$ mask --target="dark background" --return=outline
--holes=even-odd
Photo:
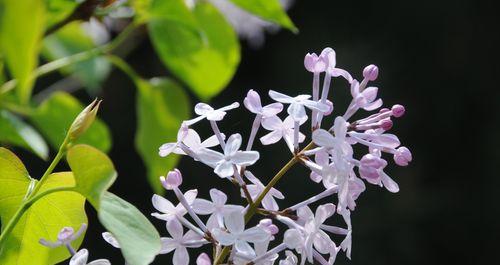
[[[369,184],[358,200],[358,207],[352,215],[354,231],[352,261],[348,262],[343,253],[339,254],[337,264],[484,264],[495,260],[498,236],[497,218],[499,213],[496,191],[500,185],[497,172],[499,139],[499,122],[498,59],[499,37],[497,8],[482,1],[449,0],[445,1],[304,1],[297,1],[289,14],[301,31],[298,36],[286,31],[267,36],[265,46],[257,50],[242,44],[242,61],[237,73],[227,89],[212,101],[213,106],[223,106],[235,101],[242,101],[248,89],[255,89],[263,95],[271,88],[288,94],[309,93],[312,77],[303,67],[303,56],[308,52],[319,52],[328,45],[336,50],[338,66],[347,70],[359,79],[364,66],[373,63],[380,67],[379,79],[375,82],[387,107],[397,103],[406,105],[407,114],[396,122],[392,130],[412,152],[414,160],[406,169],[390,164],[386,171],[399,183],[401,190],[397,195]],[[104,87],[101,117],[112,129],[114,146],[110,154],[120,175],[112,190],[134,204],[147,215],[154,211],[150,201],[152,194],[145,177],[145,169],[133,146],[135,127],[135,87],[121,72],[114,71]],[[209,169],[184,158],[179,166],[184,175],[183,189],[199,187],[201,196],[206,197],[211,186],[232,193],[231,202],[241,202],[235,189],[211,173]],[[297,166],[277,185],[289,198],[280,206],[286,206],[305,198],[321,188],[309,182],[306,171]],[[145,39],[127,58],[138,72],[147,77],[169,75]],[[289,158],[282,143],[265,149],[259,149],[263,159],[251,169],[266,183]],[[116,264],[122,263],[119,253],[99,238],[103,228],[96,222],[94,211],[89,208],[90,226],[84,245],[91,253],[92,258],[108,257]],[[231,112],[220,126],[227,135],[240,131],[246,139],[253,117],[242,109]],[[338,78],[334,83],[333,100],[337,114],[342,113],[350,100],[346,83]],[[152,219],[162,236],[168,236],[163,223]],[[157,264],[170,264],[171,255],[159,257]],[[209,135],[208,126],[200,126],[203,138]],[[84,103],[91,98],[79,93]],[[192,264],[197,256],[191,251]],[[43,165],[39,162],[41,168],[32,170],[42,172]],[[270,102],[266,95],[264,102]]]

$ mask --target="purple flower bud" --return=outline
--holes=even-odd
[[[173,171],[168,172],[166,179],[164,176],[160,176],[160,180],[164,188],[168,190],[172,190],[177,187],[181,185],[183,178],[182,180],[182,175],[180,171],[178,169],[174,169]]]
[[[366,66],[363,71],[363,77],[368,80],[371,81],[372,81],[376,80],[378,76],[378,72],[379,70],[377,66],[372,64],[367,66]]]
[[[330,115],[333,111],[334,109],[333,102],[329,100],[326,100],[326,105],[328,105],[329,109],[328,111],[323,113],[324,116],[326,116]]]
[[[405,147],[399,147],[394,154],[394,160],[397,165],[402,166],[407,166],[412,160],[412,155],[409,149]]]
[[[307,53],[304,60],[304,65],[305,67],[309,72],[316,73],[324,72],[328,66],[328,58],[326,57],[316,55],[318,54],[312,53],[313,54]]]
[[[385,120],[380,121],[380,126],[383,130],[387,131],[391,129],[393,125],[393,124],[392,120],[388,119],[383,119]]]
[[[380,180],[380,172],[379,170],[384,168],[387,164],[387,162],[383,159],[378,156],[376,156],[372,154],[365,154],[360,161],[360,166],[359,168],[360,176],[365,179],[369,182],[373,184],[378,184]]]
[[[393,106],[392,109],[391,108],[394,117],[398,118],[404,115],[405,111],[405,107],[402,105],[397,104]]]
[[[275,225],[273,224],[271,219],[265,218],[267,219],[263,219],[260,221],[258,226],[267,231],[272,235],[274,235],[278,233],[279,232],[279,228]]]
[[[196,261],[196,265],[210,265],[212,264],[210,259],[208,255],[205,253],[201,253],[198,257]]]
[[[58,234],[57,239],[58,241],[63,242],[68,242],[72,240],[72,236],[74,235],[74,229],[71,227],[63,227]]]

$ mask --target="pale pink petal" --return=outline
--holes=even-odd
[[[178,240],[182,239],[183,235],[183,227],[181,223],[176,218],[169,221],[166,226],[168,232],[174,240]]]
[[[224,151],[225,156],[231,156],[235,154],[239,149],[241,147],[242,139],[241,135],[239,134],[232,134],[228,139],[225,146]]]
[[[213,203],[207,200],[203,199],[197,199],[193,202],[192,207],[196,214],[205,215],[211,214],[213,213],[215,209]]]
[[[237,211],[233,211],[224,215],[224,220],[226,228],[232,233],[239,233],[243,232],[244,228],[244,217],[242,212]]]
[[[382,99],[377,99],[377,100],[373,102],[366,105],[364,106],[366,107],[362,108],[368,111],[370,111],[380,108],[383,104],[383,103]]]
[[[191,205],[197,197],[198,191],[197,189],[193,189],[186,191],[184,194],[184,196],[188,204]]]
[[[195,241],[199,241],[203,239],[204,238],[197,233],[191,230],[190,230],[183,236],[182,241],[182,242],[187,243]],[[202,243],[196,244],[191,243],[189,246],[191,248],[196,248],[202,246],[200,245],[204,245]]]
[[[201,141],[200,137],[196,131],[192,129],[189,129],[187,135],[184,137],[183,142],[188,147],[197,149],[198,148],[201,146]]]
[[[219,110],[215,110],[213,111],[212,111],[207,114],[206,115],[207,120],[212,121],[220,121],[225,117],[226,113],[226,112]]]
[[[245,230],[243,233],[240,234],[240,238],[245,241],[253,243],[258,243],[263,242],[270,239],[271,234],[264,229],[258,226]]]
[[[210,190],[210,196],[213,202],[213,204],[220,206],[224,205],[227,201],[227,195],[221,191],[217,189],[214,188]]]
[[[189,255],[187,250],[185,247],[179,246],[181,247],[177,247],[175,251],[173,256],[172,263],[174,265],[189,265]]]
[[[369,87],[367,88],[361,92],[361,93],[366,100],[368,102],[372,102],[376,99],[378,91],[378,88],[376,87]]]
[[[323,113],[328,113],[326,112],[330,111],[330,106],[327,106],[329,105],[323,103],[310,100],[305,100],[304,102],[303,100],[303,105],[311,109],[317,110]]]
[[[336,54],[334,50],[332,48],[328,47],[323,49],[320,55],[320,57],[326,58],[328,63],[328,68],[334,68],[336,65]]]
[[[359,82],[357,80],[353,80],[353,82],[351,84],[350,89],[351,95],[353,98],[357,98],[360,93],[359,90]]]
[[[214,147],[215,146],[219,145],[219,141],[216,135],[214,135],[210,137],[206,139],[206,140],[201,143],[201,147],[206,148]],[[226,135],[222,134],[222,139],[225,140],[225,136]]]
[[[159,154],[161,157],[165,157],[167,156],[175,150],[177,146],[177,143],[168,143],[161,145],[159,148]]]
[[[331,203],[326,203],[328,204],[320,205],[316,210],[315,221],[317,225],[324,223],[325,220],[334,214],[336,209],[335,205]]]
[[[198,103],[197,105],[196,103],[194,110],[197,115],[205,115],[215,110],[212,107],[205,103]]]
[[[329,254],[331,251],[335,246],[335,245],[328,235],[324,232],[320,230],[316,235],[313,242],[314,246],[314,247],[319,253],[324,254]]]
[[[279,141],[282,137],[282,133],[279,131],[273,131],[261,137],[260,140],[263,145],[268,145],[273,144]]]
[[[304,242],[303,243],[304,239],[301,233],[296,229],[288,229],[285,233],[284,235],[283,242],[284,243],[286,244],[287,248],[291,249],[295,249],[301,246]]]
[[[382,173],[382,177],[381,179],[382,183],[387,190],[393,193],[397,193],[399,191],[399,187],[397,183],[391,178],[386,174],[384,173]]]
[[[281,112],[283,109],[283,105],[280,103],[273,103],[263,107],[262,112],[263,117],[269,117],[274,116]]]
[[[333,135],[327,131],[323,129],[318,129],[313,132],[313,134],[312,138],[314,143],[319,146],[328,148],[332,148],[334,145],[335,140],[334,139]]]
[[[163,213],[171,213],[175,211],[175,206],[169,201],[161,196],[154,194],[152,198],[152,203],[154,208],[159,211]]]
[[[336,77],[342,76],[345,79],[350,83],[352,83],[354,80],[350,74],[345,70],[337,68],[334,68],[330,70],[330,72],[331,76]]]
[[[334,124],[334,130],[335,136],[340,138],[344,138],[347,132],[348,123],[347,123],[343,117],[339,116],[335,119]]]
[[[235,244],[235,247],[237,251],[245,255],[250,256],[255,256],[255,252],[251,246],[250,245],[250,244],[242,240],[237,240]]]
[[[279,206],[275,200],[270,194],[266,195],[262,201],[262,204],[263,208],[268,210],[275,211],[279,210]]]
[[[177,244],[175,242],[172,238],[162,237],[161,240],[161,249],[159,253],[161,254],[165,254],[169,253],[175,249]]]
[[[314,218],[314,215],[310,208],[307,206],[306,206],[299,208],[297,211],[297,216],[301,219],[305,221],[307,221]]]
[[[206,253],[201,253],[198,257],[196,261],[196,265],[212,265],[212,263],[209,257]]]
[[[243,102],[245,107],[250,111],[253,113],[257,114],[261,114],[263,109],[262,106],[260,97],[258,93],[253,90],[249,90]]]
[[[272,131],[281,129],[283,123],[279,117],[275,116],[273,116],[269,117],[263,118],[262,122],[262,126],[267,130],[271,130]]]
[[[224,160],[224,155],[218,152],[211,150],[212,149],[202,148],[197,154],[199,159],[203,162],[209,164],[214,164],[218,163],[223,160]]]
[[[303,105],[298,103],[293,103],[288,107],[287,112],[294,120],[295,121],[300,121],[304,119],[307,119],[307,115],[305,109]]]

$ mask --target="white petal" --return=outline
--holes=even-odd
[[[251,228],[246,230],[242,233],[240,234],[240,238],[244,240],[252,243],[256,243],[263,242],[267,240],[271,237],[271,234],[262,228],[258,226],[255,226]]]
[[[213,228],[212,233],[219,243],[224,246],[230,246],[234,244],[236,240],[235,236],[220,229],[214,229]]]
[[[154,194],[152,198],[152,203],[155,209],[163,213],[173,213],[175,210],[175,206],[169,201],[161,196]]]
[[[182,239],[183,235],[183,227],[179,220],[176,218],[175,218],[166,223],[168,224],[166,226],[168,232],[174,240],[178,240]]]
[[[377,99],[377,100],[371,103],[366,105],[364,108],[365,110],[370,111],[380,108],[383,104],[383,103],[382,99]]]
[[[253,90],[249,90],[243,102],[245,107],[250,111],[253,113],[258,114],[260,114],[262,111],[262,106],[260,97],[258,93]]]
[[[194,201],[196,198],[198,193],[197,189],[192,189],[190,190],[189,190],[184,193],[184,197],[185,197],[188,204],[191,205]]]
[[[201,145],[201,140],[199,135],[195,130],[191,129],[189,129],[187,135],[184,137],[183,142],[185,145],[189,147],[194,149],[198,149]]]
[[[345,136],[347,132],[347,128],[348,124],[343,117],[339,116],[335,119],[334,124],[334,132],[336,137],[345,137]]]
[[[330,111],[330,107],[326,104],[320,102],[309,100],[307,100],[303,102],[303,105],[311,109],[317,110],[321,112],[325,113],[329,111]]]
[[[218,110],[222,111],[226,111],[237,108],[239,107],[239,103],[238,102],[234,102],[230,105],[226,106],[219,109]]]
[[[96,260],[89,263],[86,265],[111,265],[110,261],[106,259],[98,259],[100,260]]]
[[[272,131],[281,129],[282,127],[283,122],[281,120],[278,116],[272,116],[264,118],[263,118],[262,122],[262,126],[267,130],[271,130]]]
[[[213,147],[219,145],[219,141],[216,135],[214,135],[208,138],[204,141],[201,144],[202,147],[205,148]],[[223,133],[222,136],[223,140],[225,140],[225,136]]]
[[[85,265],[87,264],[88,254],[88,250],[86,249],[82,249],[76,253],[71,259],[69,265]]]
[[[221,191],[217,189],[214,188],[210,190],[210,196],[214,204],[220,206],[224,205],[227,201],[227,195]]]
[[[237,240],[235,244],[235,247],[237,251],[245,255],[250,256],[255,256],[255,252],[251,246],[246,242],[241,240]]]
[[[307,206],[306,206],[299,208],[297,211],[297,216],[301,219],[305,221],[306,221],[310,220],[314,218],[314,215],[310,208]]]
[[[182,242],[186,243],[197,241],[199,241],[203,239],[204,238],[197,233],[191,230],[190,230],[183,236],[182,241]],[[197,244],[195,244],[191,243],[189,247],[196,248],[204,244],[200,243],[199,245]]]
[[[225,156],[229,156],[233,155],[238,151],[240,147],[242,142],[242,138],[240,134],[234,134],[230,136],[226,143],[224,150],[224,154]]]
[[[203,199],[195,199],[195,200],[192,205],[192,207],[196,214],[205,215],[211,214],[215,211],[213,203],[207,200]]]
[[[295,121],[300,121],[304,119],[307,119],[307,117],[304,106],[301,104],[297,103],[293,103],[288,107],[287,112],[294,120]]]
[[[274,198],[270,195],[268,195],[270,194],[266,195],[262,201],[262,205],[265,209],[275,211],[279,210],[279,207],[277,203]]]
[[[175,250],[172,261],[173,265],[189,265],[189,256],[188,252],[186,248],[182,246],[180,246]]]
[[[289,104],[295,101],[295,99],[287,95],[271,90],[269,92],[269,96],[274,100],[279,102]]]
[[[244,231],[244,216],[242,212],[238,211],[233,211],[224,215],[224,220],[226,228],[232,233],[238,234]]]
[[[216,164],[223,160],[224,160],[224,155],[218,152],[211,150],[212,149],[202,148],[197,154],[199,159],[203,162],[207,164]]]
[[[224,178],[231,177],[234,173],[234,171],[233,164],[227,161],[225,161],[217,165],[214,171],[219,177]]]
[[[226,112],[219,110],[214,110],[206,115],[207,120],[212,121],[222,121],[226,114]]]
[[[247,170],[246,169],[245,173],[244,173],[246,178],[252,182],[252,183],[257,185],[258,186],[263,186],[262,182],[251,172]]]
[[[279,131],[273,131],[261,137],[260,140],[263,145],[268,145],[276,143],[282,138],[282,133]]]
[[[197,105],[196,103],[194,110],[197,115],[205,115],[215,110],[212,107],[205,103],[198,103]]]
[[[320,225],[320,224],[324,223],[324,221],[335,213],[335,205],[331,203],[326,203],[328,204],[320,205],[316,210],[316,214],[315,216],[316,224]]]
[[[260,157],[259,152],[255,151],[239,151],[231,157],[231,161],[237,165],[244,166],[248,166],[254,164],[259,158]]]
[[[366,100],[368,102],[372,102],[376,99],[378,91],[378,88],[376,87],[368,87],[361,93]]]
[[[318,129],[313,132],[313,137],[312,135],[313,142],[317,145],[321,147],[332,148],[334,145],[334,140],[335,142],[333,135],[332,135],[327,131],[323,129]]]
[[[111,245],[116,248],[120,248],[120,246],[117,240],[116,239],[112,234],[108,232],[104,232],[103,234],[102,232],[102,236],[105,241]]]
[[[319,253],[324,254],[329,254],[334,246],[335,248],[335,245],[328,235],[324,232],[320,230],[316,235],[313,242],[315,248]]]
[[[304,242],[304,238],[303,238],[301,233],[296,229],[288,229],[285,233],[284,235],[283,242],[284,243],[286,244],[287,248],[294,249],[295,249],[301,246]]]
[[[165,254],[169,253],[175,249],[177,245],[173,239],[172,238],[162,237],[161,240],[161,249],[159,253],[160,254]]]

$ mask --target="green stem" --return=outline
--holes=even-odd
[[[121,58],[115,55],[110,54],[105,57],[116,67],[122,71],[129,76],[129,77],[133,82],[137,84],[141,79],[137,73],[132,69],[128,63]]]
[[[254,202],[254,203],[249,205],[248,209],[245,215],[245,224],[256,214],[258,207],[261,203],[264,198],[267,194],[278,182],[282,178],[286,172],[292,168],[296,163],[300,161],[303,152],[308,150],[314,147],[314,143],[310,142],[306,147],[292,158],[270,181]],[[230,247],[224,247],[219,256],[215,258],[214,263],[212,264],[216,265],[221,264],[226,258],[230,251]]]
[[[110,42],[104,45],[97,47],[93,49],[82,52],[58,59],[40,66],[32,73],[30,78],[35,79],[62,68],[79,62],[87,60],[99,55],[110,53],[122,44],[127,38],[139,25],[135,23],[131,23],[114,39]],[[17,83],[17,79],[13,79],[3,84],[0,88],[0,96],[10,91],[16,87]]]
[[[34,196],[30,199],[24,202],[18,209],[14,215],[9,221],[3,230],[0,236],[0,252],[3,247],[3,245],[9,234],[11,233],[15,226],[26,211],[41,198],[48,195],[56,192],[69,191],[74,190],[74,187],[60,187],[44,191]]]

